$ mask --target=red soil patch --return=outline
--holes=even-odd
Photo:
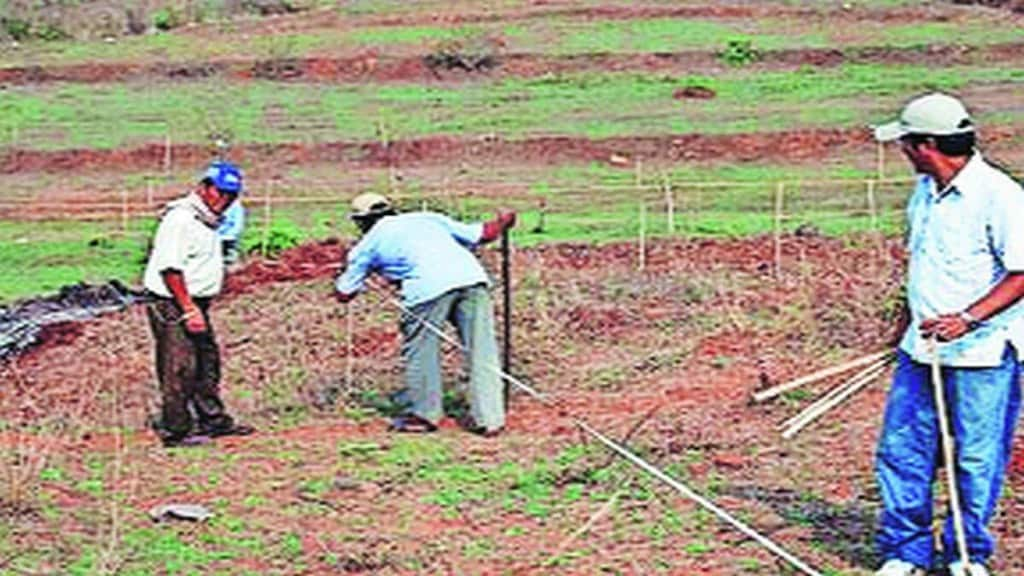
[[[713,99],[716,95],[715,91],[702,86],[688,86],[676,90],[673,94],[673,98],[678,100],[685,99]]]
[[[102,83],[149,80],[187,80],[221,77],[243,80],[261,79],[265,80],[337,83],[457,81],[479,78],[526,77],[592,71],[675,72],[688,74],[715,71],[722,65],[715,51],[693,51],[647,54],[586,54],[563,56],[528,54],[495,54],[495,66],[485,70],[448,69],[431,65],[423,56],[392,56],[370,51],[358,54],[277,59],[227,59],[204,62],[138,64],[129,62],[92,63],[61,66],[35,66],[0,68],[0,84],[30,85],[53,82]],[[964,65],[992,61],[1019,62],[1024,51],[1024,43],[1014,42],[987,46],[938,45],[923,47],[871,47],[839,49],[824,48],[763,51],[761,61],[753,68],[788,69],[804,66],[832,67],[850,63],[919,63],[923,57],[936,66]]]
[[[1024,477],[1024,446],[1020,446],[1019,443],[1011,459],[1009,466],[1009,473],[1011,476]]]
[[[543,164],[555,164],[567,162],[607,162],[615,154],[641,156],[646,159],[671,161],[688,160],[748,161],[778,159],[788,162],[826,157],[839,149],[861,147],[872,141],[868,129],[849,129],[813,129],[768,133],[718,135],[692,134],[675,136],[617,137],[595,140],[576,137],[544,137],[486,142],[476,138],[458,138],[439,136],[393,142],[386,146],[378,142],[333,142],[309,146],[301,144],[243,145],[232,149],[237,161],[250,165],[268,163],[295,165],[313,162],[331,162],[341,166],[374,167],[450,164],[467,157],[490,161],[521,161]],[[161,166],[166,152],[164,145],[152,144],[136,148],[112,150],[71,150],[51,151],[13,150],[0,155],[0,173],[36,172],[57,173],[118,168],[130,171]],[[209,147],[197,145],[174,145],[171,151],[175,161],[198,165],[209,159]],[[995,136],[986,131],[989,141]]]
[[[483,163],[519,163],[537,166],[595,162],[613,165],[617,159],[638,157],[651,162],[769,162],[792,163],[814,161],[863,150],[874,143],[868,128],[814,129],[736,134],[697,134],[593,139],[565,136],[538,137],[519,140],[460,138],[439,136],[393,142],[386,146],[376,142],[334,142],[318,144],[239,145],[232,150],[235,160],[246,165],[271,165],[280,167],[329,162],[341,168],[383,168],[399,166],[409,168],[453,165],[469,157]],[[141,171],[163,167],[165,146],[152,144],[136,148],[108,150],[61,150],[57,151],[13,150],[0,154],[0,174],[31,173],[62,173],[93,170]],[[177,163],[200,165],[210,160],[209,147],[197,145],[174,145],[171,153]],[[992,126],[984,131],[987,144],[998,144],[1015,136],[1019,128],[1012,126]]]
[[[285,251],[277,259],[259,259],[252,261],[239,271],[228,275],[224,290],[224,296],[232,296],[254,292],[256,288],[270,283],[287,282],[324,278],[337,274],[346,253],[346,248],[336,239],[330,239],[322,242],[307,244]],[[325,299],[331,294],[325,291]]]

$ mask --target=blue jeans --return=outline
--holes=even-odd
[[[928,569],[933,565],[932,498],[937,466],[941,465],[941,446],[929,365],[917,363],[900,350],[886,409],[883,429],[877,450],[876,473],[884,506],[876,542],[883,560],[900,559]],[[972,562],[984,562],[994,553],[995,541],[987,526],[993,516],[1003,483],[1021,403],[1020,368],[1016,351],[1008,345],[1000,366],[986,368],[942,368],[942,375],[955,445],[956,470],[968,550]],[[946,564],[958,557],[951,513],[944,526],[943,548]]]

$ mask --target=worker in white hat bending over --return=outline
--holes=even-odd
[[[335,287],[339,301],[347,302],[362,290],[369,273],[377,272],[390,281],[400,284],[405,312],[401,318],[402,354],[406,366],[405,388],[399,396],[405,402],[404,413],[392,420],[391,429],[403,432],[433,432],[443,416],[439,336],[430,328],[441,328],[448,320],[455,326],[466,353],[470,376],[468,389],[471,421],[463,424],[470,430],[488,437],[498,435],[505,425],[503,386],[497,370],[499,362],[488,276],[470,249],[498,238],[516,222],[515,212],[499,212],[495,219],[484,223],[465,224],[438,213],[426,212],[399,214],[387,198],[378,194],[364,192],[353,200],[351,217],[363,233],[362,239],[348,252],[346,270],[337,278]]]

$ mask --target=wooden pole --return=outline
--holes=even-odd
[[[842,383],[826,393],[795,416],[787,420],[779,426],[780,429],[797,428],[796,431],[808,424],[833,406],[836,398],[846,393],[847,389],[854,387],[864,379],[869,377],[874,378],[881,374],[893,358],[891,354],[857,372]],[[822,410],[826,406],[830,407]]]
[[[875,181],[868,179],[866,185],[866,192],[870,218],[870,225],[872,232],[878,232],[878,227],[875,194]]]
[[[502,362],[502,367],[505,374],[510,374],[511,364],[512,342],[511,326],[512,308],[510,262],[510,244],[509,231],[506,229],[502,231],[501,241],[503,297],[503,332],[504,346]],[[505,380],[503,395],[505,408],[508,409],[510,390],[510,384]]]
[[[170,178],[172,169],[172,140],[169,125],[165,137],[164,173],[166,177]]]
[[[673,191],[667,174],[663,172],[662,175],[663,186],[665,197],[667,216],[667,230],[670,235],[674,234],[675,230],[675,221],[674,217],[675,209],[675,204]]]
[[[641,200],[640,209],[639,249],[639,260],[638,267],[639,271],[643,272],[645,268],[646,254],[646,204]]]
[[[781,247],[782,221],[785,186],[785,182],[779,182],[776,189],[774,215],[774,251],[775,277],[778,279],[781,275],[781,267],[782,251]]]
[[[878,223],[878,215],[876,195],[876,181],[868,179],[866,186],[866,190],[870,219],[870,228],[876,244],[875,249],[874,267],[876,272],[884,257],[884,241]]]
[[[641,199],[640,210],[639,245],[638,266],[638,270],[642,272],[645,267],[646,237],[645,239],[646,227],[646,207],[643,198],[643,188],[642,184],[643,172],[643,166],[642,162],[639,158],[635,160],[635,180],[636,192]]]
[[[346,390],[352,391],[354,353],[353,316],[353,306],[351,302],[345,303],[346,325],[346,346],[347,350],[346,357]]]
[[[881,142],[877,142],[877,165],[876,169],[877,173],[877,179],[880,181],[884,181],[885,177],[885,145]]]
[[[123,235],[127,235],[129,214],[128,213],[128,194],[126,186],[121,186],[121,229]]]
[[[271,222],[272,214],[271,204],[272,200],[273,184],[268,181],[266,191],[264,197],[264,218],[263,239],[261,245],[261,255],[265,258],[267,254]]]
[[[827,398],[801,413],[782,433],[783,439],[790,439],[831,409],[837,406],[876,380],[882,375],[888,365],[888,361],[872,367],[830,392]]]
[[[818,371],[796,379],[753,394],[754,402],[762,402],[780,395],[786,392],[862,366],[876,362],[890,355],[891,351],[886,350],[873,353],[839,365]]]
[[[955,540],[960,560],[965,570],[964,574],[974,574],[970,569],[971,562],[967,546],[957,476],[957,464],[954,432],[950,425],[946,405],[945,393],[938,350],[938,345],[935,340],[928,338],[928,343],[931,356],[931,374],[936,412],[938,421],[944,466],[946,472],[948,493],[952,512]]]

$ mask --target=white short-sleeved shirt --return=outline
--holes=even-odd
[[[223,258],[216,228],[203,223],[188,205],[179,205],[170,209],[163,217],[157,230],[144,276],[144,285],[146,289],[162,297],[173,297],[164,282],[161,273],[169,268],[182,271],[188,293],[194,297],[215,297],[221,290],[224,274]]]
[[[924,174],[919,177],[914,193],[908,205],[910,258],[907,296],[912,321],[899,346],[917,362],[928,363],[931,359],[919,328],[922,320],[943,314],[960,313],[982,298],[1010,272],[1024,272],[1024,191],[1019,184],[1003,172],[987,163],[979,154],[975,154],[944,190],[939,191],[933,178]],[[1019,303],[989,319],[963,337],[941,346],[940,357],[944,365],[962,367],[990,367],[1000,365],[1007,341],[1024,352],[1024,307]]]
[[[419,212],[383,217],[348,253],[346,271],[336,280],[336,290],[350,295],[361,290],[369,273],[378,272],[390,280],[401,282],[404,305],[411,307],[434,299],[454,289],[489,282],[486,273],[470,249],[479,243],[483,230],[483,224],[465,224],[437,213]]]

